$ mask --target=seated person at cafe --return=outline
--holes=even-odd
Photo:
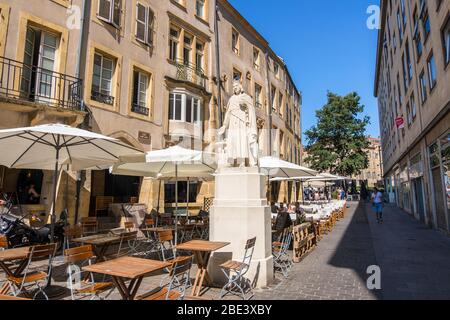
[[[27,188],[28,203],[31,204],[37,204],[39,203],[40,195],[36,190],[34,184],[30,184]]]
[[[282,231],[286,228],[290,227],[292,225],[292,221],[289,213],[286,207],[285,206],[281,208],[280,208],[277,215],[275,225],[275,229],[277,232],[281,232]]]

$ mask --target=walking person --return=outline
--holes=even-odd
[[[375,188],[373,193],[372,196],[373,207],[376,213],[377,221],[379,223],[383,223],[382,209],[383,195],[378,188]]]

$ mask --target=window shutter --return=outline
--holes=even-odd
[[[148,9],[147,28],[148,28],[147,33],[148,31],[147,38],[147,43],[151,45],[153,44],[153,33],[154,19],[154,15],[153,11],[149,8]]]
[[[146,27],[146,7],[138,3],[137,6],[136,28],[136,38],[141,41],[144,42],[146,41],[145,37]]]
[[[98,15],[104,19],[108,21],[110,21],[111,3],[112,0],[99,0],[99,4]]]
[[[112,0],[113,2],[113,13],[112,22],[116,27],[120,27],[121,11],[121,0]]]

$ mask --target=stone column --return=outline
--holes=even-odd
[[[273,262],[271,246],[271,214],[265,195],[266,177],[259,173],[259,168],[224,168],[219,170],[215,178],[215,199],[210,215],[210,241],[230,242],[231,244],[212,254],[208,271],[214,283],[218,285],[223,285],[226,279],[218,266],[228,260],[242,261],[245,250],[246,240],[256,237],[256,244],[250,269],[246,276],[256,288],[260,288],[270,285],[273,281]]]

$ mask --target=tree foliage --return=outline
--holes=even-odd
[[[326,105],[315,113],[318,120],[317,124],[306,132],[307,142],[306,150],[308,155],[305,161],[314,169],[322,172],[327,171],[337,175],[349,176],[360,173],[364,169],[368,167],[368,157],[365,150],[369,145],[365,135],[366,127],[371,121],[367,116],[361,118],[360,115],[364,110],[364,106],[360,104],[360,96],[355,92],[342,96],[329,92],[327,95],[328,100]]]

